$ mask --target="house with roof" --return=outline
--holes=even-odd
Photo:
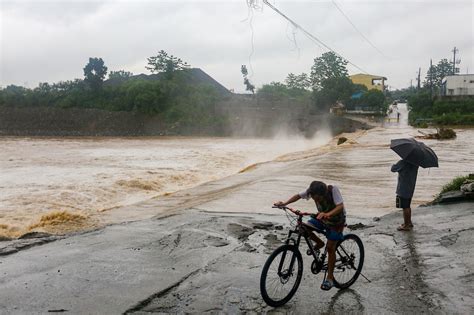
[[[375,89],[384,92],[386,88],[385,82],[387,78],[383,76],[366,74],[358,73],[360,74],[350,75],[349,77],[354,84],[360,84],[366,86],[368,90]]]

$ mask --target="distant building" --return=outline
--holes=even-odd
[[[445,77],[442,81],[441,95],[446,96],[474,96],[474,74],[465,74],[461,75],[454,75]]]
[[[386,77],[374,75],[364,74],[355,74],[348,77],[352,80],[353,84],[360,84],[366,86],[368,90],[375,89],[384,92],[386,88],[385,82],[387,79]]]
[[[337,101],[334,105],[330,107],[330,113],[331,113],[337,116],[342,116],[344,114],[345,110],[345,106],[341,102]]]

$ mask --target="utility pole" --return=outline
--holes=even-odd
[[[417,81],[417,90],[420,90],[420,79],[421,67],[420,67],[418,72]]]
[[[430,95],[431,99],[433,96],[433,92],[432,77],[433,73],[431,72],[433,72],[432,59],[430,59],[429,77],[430,87]]]
[[[460,51],[455,47],[454,48],[452,51],[453,53],[453,75],[456,75],[456,52]]]

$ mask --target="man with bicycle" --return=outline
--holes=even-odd
[[[312,228],[314,227],[320,230],[324,230],[327,238],[328,262],[328,271],[327,276],[321,285],[321,289],[326,290],[330,290],[334,284],[334,277],[333,273],[336,260],[336,250],[337,242],[343,239],[343,231],[345,224],[346,215],[344,206],[342,196],[339,190],[336,186],[328,186],[324,183],[319,181],[313,181],[307,190],[293,196],[285,202],[280,201],[273,204],[276,206],[284,206],[302,199],[308,200],[310,197],[315,202],[318,212],[316,215],[312,215],[312,218],[303,226],[306,226],[306,232],[312,240],[316,243],[315,248],[317,250],[321,249],[325,244],[316,234],[312,232]]]

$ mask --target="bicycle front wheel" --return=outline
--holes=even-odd
[[[364,259],[364,249],[363,244],[359,237],[353,234],[347,234],[342,241],[340,241],[336,248],[336,262],[334,272],[335,285],[337,288],[344,289],[349,287],[356,281],[362,270]]]
[[[260,288],[262,297],[267,304],[274,307],[282,306],[290,300],[296,292],[299,286],[301,280],[303,269],[302,257],[300,252],[296,246],[292,245],[283,245],[275,250],[268,258],[263,268],[260,280]]]

